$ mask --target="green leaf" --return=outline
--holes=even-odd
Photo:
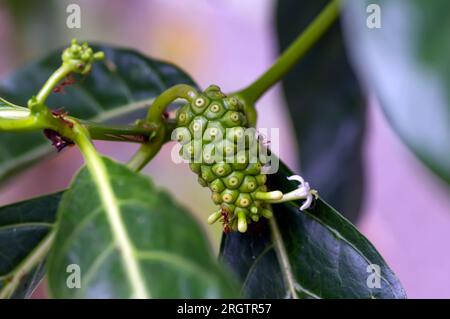
[[[55,109],[64,108],[70,115],[84,119],[106,122],[123,123],[131,122],[139,116],[143,116],[155,97],[168,88],[176,84],[182,83],[193,84],[192,79],[178,68],[170,64],[148,58],[137,52],[126,49],[100,45],[92,45],[94,51],[101,50],[105,52],[106,57],[105,61],[94,64],[92,72],[86,77],[78,77],[75,85],[64,87],[63,92],[59,93],[53,93],[48,100],[48,105]],[[61,63],[61,50],[56,50],[44,58],[28,65],[0,81],[0,96],[18,105],[26,105],[29,98],[37,93],[46,80]],[[0,135],[0,180],[4,179],[19,170],[23,167],[35,162],[40,158],[55,151],[41,133],[30,133],[18,135],[14,133],[2,133]]]
[[[58,229],[54,245],[48,260],[48,278],[50,291],[56,298],[126,298],[139,297],[162,298],[218,298],[235,296],[232,283],[229,279],[219,268],[210,250],[209,244],[200,227],[186,211],[174,202],[170,196],[163,192],[156,190],[148,178],[133,172],[124,166],[107,159],[103,159],[113,194],[108,203],[108,208],[100,199],[100,193],[105,189],[99,189],[93,177],[87,169],[83,169],[77,176],[69,190],[65,192],[58,213]],[[70,264],[79,265],[81,272],[81,289],[70,289],[66,284],[69,274],[66,270]],[[111,212],[111,205],[117,214]]]
[[[296,296],[300,298],[406,298],[405,293],[400,283],[386,263],[370,242],[347,220],[320,198],[313,208],[301,213],[296,205],[290,203],[273,205],[275,220],[281,235],[279,240],[274,240],[268,222],[262,221],[256,224],[245,234],[235,233],[224,235],[221,247],[221,260],[231,268],[242,283],[242,293],[251,298],[283,298]],[[294,174],[282,164],[277,174],[268,176],[270,189],[291,190],[298,186],[285,178]],[[376,283],[372,279],[376,274],[367,271],[368,265],[376,265],[380,267],[380,288],[369,288],[366,282]],[[285,254],[285,262],[282,268],[276,254],[284,250]]]
[[[38,248],[44,244],[55,220],[57,208],[62,194],[58,193],[32,199],[6,206],[0,208],[0,297],[24,298],[29,297],[39,283],[43,276],[43,266],[46,253]],[[27,263],[35,257],[40,257],[37,263],[27,275],[23,276]],[[17,281],[13,278],[17,277]]]
[[[295,129],[300,151],[299,157],[303,176],[321,190],[321,196],[343,213],[346,217],[355,222],[360,212],[364,187],[362,156],[362,143],[364,135],[366,109],[360,88],[351,68],[344,47],[343,37],[339,23],[336,23],[283,80],[283,90]],[[281,52],[285,50],[298,35],[319,13],[329,1],[305,0],[301,1],[279,0],[277,10],[277,33]]]
[[[348,38],[347,44],[362,78],[366,81],[367,86],[376,94],[386,116],[392,126],[409,148],[434,172],[450,185],[450,41],[450,2],[446,0],[423,1],[419,0],[397,1],[365,0],[346,1],[345,16],[345,28]],[[369,28],[376,17],[378,9],[368,8],[369,4],[379,5],[381,28]]]

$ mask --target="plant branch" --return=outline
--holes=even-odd
[[[171,87],[158,96],[147,113],[146,122],[153,125],[157,126],[162,123],[163,117],[163,113],[167,106],[179,98],[189,100],[187,101],[191,102],[197,97],[198,93],[193,87],[185,84],[180,84]]]
[[[181,98],[191,102],[197,97],[198,93],[193,87],[183,84],[179,84],[168,89],[156,98],[148,112],[145,125],[156,128],[156,132],[154,138],[147,143],[142,144],[140,148],[131,159],[128,163],[129,167],[135,170],[141,170],[158,152],[161,148],[164,142],[166,141],[167,125],[163,118],[163,113],[166,108],[177,99]]]
[[[322,36],[338,17],[339,11],[339,0],[332,0],[306,29],[279,57],[275,63],[263,74],[255,81],[247,87],[236,93],[235,94],[243,100],[248,105],[252,105],[268,90],[284,76],[305,54]]]
[[[45,104],[45,102],[47,98],[51,93],[53,89],[57,86],[60,81],[62,80],[72,72],[72,68],[68,65],[64,63],[48,78],[48,79],[40,90],[38,94],[36,96],[36,100],[38,104]]]
[[[149,141],[156,133],[156,129],[152,127],[142,127],[138,125],[128,126],[130,125],[114,125],[102,124],[94,122],[88,121],[79,120],[80,124],[81,124],[89,131],[90,137],[94,140],[120,141],[125,142],[129,142],[144,143]]]

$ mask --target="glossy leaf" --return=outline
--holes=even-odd
[[[344,13],[348,47],[354,59],[356,67],[369,88],[375,93],[389,122],[401,138],[422,161],[448,184],[450,183],[450,44],[450,2],[446,0],[423,1],[419,0],[400,1],[396,0],[383,1],[379,0],[371,1],[351,0],[346,3]],[[378,20],[381,28],[376,28]]]
[[[49,287],[53,296],[59,298],[128,298],[139,297],[162,298],[215,298],[235,296],[232,283],[219,268],[211,252],[207,239],[194,219],[167,194],[156,189],[147,177],[133,172],[124,166],[104,158],[109,180],[112,185],[114,197],[109,199],[109,204],[116,207],[119,215],[117,219],[111,218],[110,208],[103,205],[99,197],[100,190],[94,182],[93,177],[86,168],[81,171],[63,197],[58,214],[58,230],[53,248],[48,260],[48,271]],[[67,285],[68,276],[67,267],[74,264],[79,266],[81,271],[81,289],[70,289]],[[121,227],[125,230],[121,237],[117,229]],[[129,247],[132,253],[127,253]]]
[[[370,242],[347,220],[320,198],[312,209],[299,213],[298,206],[290,203],[273,205],[275,217],[281,237],[280,241],[273,241],[269,224],[263,221],[256,224],[246,234],[234,233],[224,235],[221,247],[221,260],[231,268],[242,283],[242,293],[249,298],[290,298],[294,297],[303,298],[406,298],[405,293],[400,283],[392,271]],[[277,174],[269,176],[270,189],[292,190],[297,186],[295,182],[288,181],[286,177],[292,175],[291,171],[282,164],[280,170]],[[282,245],[287,254],[287,264],[291,271],[287,271],[285,266],[281,268],[276,249],[278,243]],[[380,266],[379,289],[377,287],[375,268],[367,268]]]
[[[362,154],[362,143],[364,136],[366,108],[359,85],[349,64],[339,23],[336,23],[283,80],[283,90],[296,132],[300,152],[299,157],[303,176],[308,180],[313,181],[323,197],[352,221],[356,221],[360,211],[364,189]],[[280,51],[285,50],[296,37],[301,33],[328,2],[328,0],[279,0],[277,10],[277,29]]]
[[[150,105],[155,97],[167,88],[180,83],[193,84],[192,80],[182,71],[173,65],[149,58],[131,50],[106,46],[93,45],[94,50],[104,50],[107,60],[95,64],[91,73],[85,77],[78,77],[75,85],[64,87],[60,93],[53,93],[48,100],[48,105],[55,109],[64,108],[69,114],[79,118],[105,122],[128,123],[141,116]],[[50,75],[61,63],[61,50],[56,50],[43,59],[26,66],[0,81],[0,96],[14,104],[26,106],[29,98],[37,93],[40,88]],[[0,132],[0,180],[4,179],[21,168],[54,151],[42,133],[33,133],[21,134]]]
[[[22,276],[23,266],[24,262],[32,256],[36,249],[43,241],[48,234],[54,222],[58,205],[61,197],[61,193],[36,198],[6,206],[0,208],[0,296],[4,297],[23,298],[29,297],[39,283],[43,276],[43,267],[45,256],[41,257],[41,262],[35,267],[33,271],[20,279],[20,283],[16,289],[10,290],[9,285],[13,276],[16,275]]]

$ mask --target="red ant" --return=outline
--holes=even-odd
[[[69,74],[61,83],[54,88],[53,87],[53,92],[56,93],[60,93],[64,94],[64,87],[72,85],[76,83],[76,81],[75,77],[71,74]]]
[[[59,119],[66,124],[71,128],[73,127],[73,123],[65,118],[68,114],[69,113],[63,110],[65,109],[59,108],[61,109],[53,110],[51,112],[54,116],[54,117]]]

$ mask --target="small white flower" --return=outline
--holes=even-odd
[[[317,193],[316,191],[311,189],[308,182],[305,182],[303,178],[301,176],[297,175],[293,175],[286,178],[289,180],[294,180],[300,183],[297,189],[290,193],[294,193],[294,196],[298,198],[299,199],[305,199],[304,203],[303,203],[299,209],[302,211],[309,208],[311,205],[314,197],[317,197]]]

